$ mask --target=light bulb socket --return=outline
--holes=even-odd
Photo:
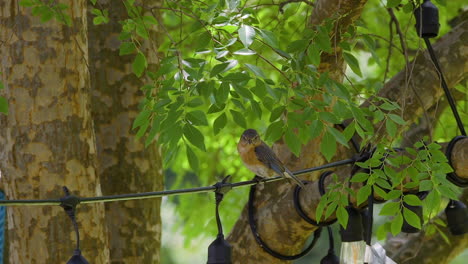
[[[422,218],[423,210],[422,206],[414,206],[403,203],[403,206],[413,212],[417,215],[422,226]],[[404,219],[402,227],[402,232],[407,233],[417,233],[421,230],[411,225]]]
[[[468,208],[463,202],[459,201],[451,200],[448,204],[445,210],[446,218],[447,216],[448,227],[452,235],[462,235],[468,233]]]
[[[207,264],[230,264],[232,263],[231,259],[232,253],[232,246],[225,240],[223,235],[222,234],[218,234],[217,238],[209,245],[208,250],[208,259]]]
[[[339,258],[335,253],[334,251],[329,251],[327,255],[323,258],[321,259],[320,264],[340,264],[340,262]]]
[[[414,10],[414,14],[416,19],[416,31],[420,37],[425,38],[432,38],[437,36],[440,26],[439,21],[439,17],[438,8],[429,0],[425,0],[419,7]]]
[[[362,217],[359,211],[351,206],[346,206],[346,210],[348,213],[349,218],[348,219],[347,228],[343,228],[340,224],[340,229],[341,241],[344,242],[351,242],[362,241],[363,239]]]
[[[75,249],[74,254],[68,261],[67,264],[89,264],[89,262],[81,255],[81,251],[79,249]]]

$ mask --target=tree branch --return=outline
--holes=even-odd
[[[296,214],[291,198],[293,191],[289,184],[274,183],[258,188],[256,196],[256,216],[259,233],[272,249],[283,254],[290,255],[298,253],[309,236],[316,228],[308,224]],[[405,90],[405,71],[400,72],[386,84],[379,94],[399,103],[406,99],[406,106],[404,114],[405,120],[414,121],[426,110],[433,106],[443,94],[439,84],[438,77],[427,55],[423,52],[414,61],[414,72],[410,84],[414,87],[409,91]],[[468,30],[468,21],[456,28],[450,33],[441,38],[434,46],[449,86],[453,86],[466,76],[467,57],[465,57],[467,41],[461,41]],[[257,244],[249,229],[246,207],[228,238],[234,248],[233,257],[234,263],[242,263],[247,259],[253,263],[289,263],[274,258],[263,251]],[[283,142],[277,142],[273,147],[280,159],[287,162],[287,166],[292,170],[324,164],[324,160],[319,152],[319,143],[316,139],[303,146],[300,158],[293,157]],[[455,147],[452,160],[458,176],[468,178],[467,160],[468,154],[467,139],[459,141]],[[315,209],[320,199],[315,181],[301,192],[301,205],[312,219],[315,214]],[[350,157],[353,152],[342,148],[338,150],[337,158]],[[349,175],[348,168],[340,169],[340,175]],[[420,104],[414,97],[417,93],[422,99]],[[317,173],[308,179],[317,179]],[[317,1],[318,6],[321,1]]]

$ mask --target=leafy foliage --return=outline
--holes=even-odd
[[[351,183],[363,185],[355,192],[336,176],[316,209],[316,219],[326,219],[335,213],[341,225],[346,226],[348,218],[345,208],[351,199],[362,205],[373,192],[387,202],[379,213],[392,218],[378,229],[380,239],[390,232],[395,235],[400,232],[404,221],[420,229],[422,219],[427,225],[427,232],[437,232],[442,224],[432,220],[445,198],[455,199],[460,191],[444,178],[451,169],[438,144],[417,142],[404,156],[391,148],[401,137],[401,131],[409,125],[403,118],[404,106],[375,95],[387,79],[405,66],[406,58],[387,26],[389,21],[386,8],[397,8],[396,16],[411,26],[412,1],[388,0],[385,4],[369,3],[364,11],[373,15],[363,15],[357,24],[341,30],[341,38],[332,40],[336,29],[333,22],[340,17],[333,16],[320,25],[309,27],[307,17],[310,7],[303,3],[290,3],[283,7],[284,14],[277,8],[263,8],[271,1],[165,1],[163,6],[147,6],[131,0],[123,0],[129,17],[121,21],[119,54],[132,59],[131,69],[144,83],[141,89],[145,96],[133,124],[137,139],[141,138],[148,147],[156,138],[164,153],[164,164],[178,175],[172,186],[207,185],[227,174],[236,175],[236,180],[246,180],[250,175],[237,158],[235,143],[244,128],[257,128],[269,144],[282,138],[296,156],[300,155],[303,145],[313,139],[320,138],[320,151],[328,162],[334,157],[340,145],[349,148],[348,142],[356,133],[362,140],[361,147],[369,145],[377,147],[371,158],[359,164],[361,171],[351,177]],[[68,6],[40,0],[22,0],[21,5],[27,7],[44,22],[53,19],[71,26],[71,19],[65,14]],[[201,205],[206,197],[198,196],[192,199],[181,198],[176,200],[181,210],[189,212],[198,201],[198,214],[184,214],[186,235],[196,236],[198,230],[189,226],[204,226],[204,216],[211,216],[211,207]],[[343,51],[342,56],[349,68],[345,83],[318,69],[324,55],[333,52],[336,47]],[[230,193],[224,204],[239,213],[246,190]],[[94,25],[108,23],[110,18],[107,10],[100,10],[96,0],[91,0]],[[404,37],[409,50],[420,50],[420,39],[409,33]],[[424,220],[403,207],[404,203],[411,205],[424,205]],[[450,2],[440,13],[442,20],[449,13],[455,13],[457,6]],[[431,191],[423,201],[404,190]],[[0,112],[7,112],[6,100],[0,96]],[[351,120],[344,130],[338,130],[336,126],[344,120]],[[379,137],[375,128],[384,129],[387,136]],[[235,214],[226,221],[229,227],[236,218]],[[151,58],[162,54],[156,66]],[[447,32],[448,27],[442,23],[441,33]],[[191,170],[197,173],[197,178],[186,172]],[[212,160],[223,166],[213,166]],[[365,99],[367,107],[360,106]]]

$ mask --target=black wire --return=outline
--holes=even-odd
[[[255,213],[255,209],[254,205],[256,186],[252,185],[249,193],[248,210],[248,218],[251,231],[256,241],[263,250],[272,256],[279,259],[284,260],[293,260],[298,259],[304,256],[310,252],[315,245],[319,238],[322,230],[321,227],[314,231],[314,237],[312,241],[309,246],[300,253],[295,255],[289,256],[284,255],[273,250],[262,240],[258,232],[254,217]]]
[[[138,193],[113,195],[92,197],[86,197],[80,198],[80,204],[88,204],[102,202],[124,201],[131,200],[136,200],[154,198],[177,195],[209,192],[214,191],[219,187],[214,186],[209,186],[183,189],[159,191]],[[11,206],[34,205],[61,205],[62,201],[59,199],[39,199],[35,200],[0,200],[0,206]],[[237,188],[245,186],[252,186],[262,182],[263,184],[286,179],[284,177],[278,176],[276,177],[258,180],[252,180],[233,183],[221,183],[222,187],[226,187]],[[356,159],[348,159],[330,163],[323,165],[293,172],[294,175],[299,175],[328,168],[354,163]]]
[[[302,188],[300,186],[296,185],[293,195],[293,201],[296,211],[299,215],[303,219],[310,224],[315,226],[322,227],[330,225],[336,222],[338,220],[336,219],[326,222],[318,222],[311,218],[305,213],[300,204],[299,197],[300,192]],[[308,184],[308,182],[303,180],[304,184]],[[320,184],[319,187],[320,189]]]
[[[327,226],[327,228],[329,239],[329,252],[334,252],[334,238],[332,228],[329,226]]]
[[[368,198],[368,213],[367,218],[368,216],[366,230],[365,234],[366,234],[365,240],[367,245],[371,245],[372,233],[373,223],[373,219],[374,199],[374,189],[372,185],[371,188],[371,193]]]
[[[431,44],[429,38],[424,38],[425,43],[427,47],[430,57],[434,64],[442,84],[442,87],[446,96],[451,109],[457,123],[457,125],[462,135],[466,136],[467,135],[460,117],[458,112],[456,108],[456,105],[452,96],[449,90],[443,74],[438,61]]]

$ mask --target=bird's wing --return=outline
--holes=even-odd
[[[255,147],[255,152],[257,157],[259,161],[265,164],[277,173],[278,173],[279,176],[283,176],[284,172],[285,172],[285,168],[281,161],[280,161],[271,149],[271,148],[267,146],[263,141],[259,146]]]

